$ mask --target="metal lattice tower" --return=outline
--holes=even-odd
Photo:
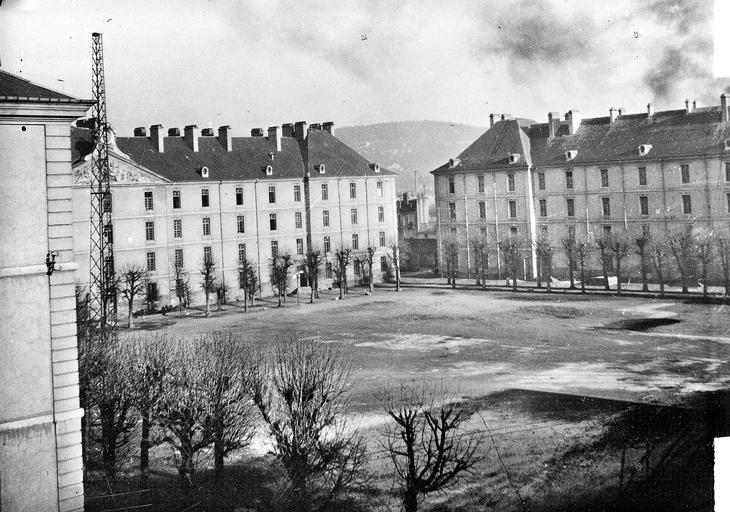
[[[111,216],[112,208],[110,185],[109,146],[109,129],[107,119],[102,34],[94,32],[92,36],[92,92],[95,103],[92,110],[94,139],[94,146],[91,163],[90,196],[91,201],[90,228],[90,276],[89,319],[92,326],[98,326],[103,333],[106,326],[114,324],[116,319],[116,290]]]

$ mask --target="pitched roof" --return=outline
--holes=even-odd
[[[566,151],[577,151],[570,164],[577,165],[611,161],[701,156],[724,153],[724,141],[730,137],[730,123],[723,122],[720,107],[706,107],[687,113],[685,109],[656,112],[650,117],[645,113],[618,116],[612,123],[609,117],[588,118],[583,120],[574,134],[570,135],[565,121],[558,127],[556,136],[550,138],[547,124],[521,119],[499,121],[459,155],[460,164],[455,166],[455,170],[485,170],[503,168],[508,164],[508,153],[519,153],[527,158],[522,163],[537,166],[566,165]],[[639,155],[639,145],[652,145],[651,150],[643,157]],[[448,171],[451,167],[445,164],[432,172],[437,173]]]
[[[41,86],[0,69],[0,101],[7,102],[37,102],[48,103],[52,102],[57,103],[89,103],[89,100],[82,100],[67,95]]]
[[[311,130],[303,143],[291,137],[282,137],[281,151],[277,152],[273,142],[266,137],[232,137],[232,151],[227,151],[216,137],[198,137],[198,152],[194,152],[182,137],[163,137],[164,152],[158,152],[150,139],[146,137],[115,137],[117,148],[136,163],[173,182],[202,181],[200,170],[204,166],[209,168],[209,180],[234,181],[259,178],[274,179],[301,179],[305,173],[305,168],[309,169],[313,176],[318,176],[315,166],[325,164],[326,176],[357,176],[375,174],[367,160],[326,131]],[[72,131],[72,161],[77,162],[93,150],[91,129],[74,127]],[[273,169],[273,174],[266,177],[265,170],[269,164]],[[393,175],[388,170],[381,170],[380,174]]]

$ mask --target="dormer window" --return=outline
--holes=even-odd
[[[271,165],[267,165],[265,168],[265,172],[267,176],[272,176],[273,174],[273,168]]]
[[[206,166],[202,166],[199,171],[200,173],[202,178],[209,178],[209,168]]]
[[[454,159],[449,159],[448,165],[450,169],[451,168],[458,167],[461,163],[460,159],[458,158]]]
[[[724,142],[724,150],[726,151],[730,151],[730,139],[726,139]]]
[[[643,144],[639,146],[638,147],[638,152],[640,156],[646,156],[651,150],[653,146],[650,144]]]
[[[370,164],[370,167],[375,173],[379,173],[380,172],[380,168],[379,164],[375,163],[376,164]]]
[[[325,174],[326,171],[325,164],[318,164],[316,167],[317,172],[320,174]]]
[[[565,157],[566,161],[570,161],[574,159],[577,155],[577,150],[570,150],[565,152]]]
[[[518,163],[521,155],[518,153],[509,153],[509,163],[512,164]]]

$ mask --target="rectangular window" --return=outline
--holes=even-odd
[[[276,203],[276,191],[275,186],[269,186],[268,189],[268,202],[271,204]]]
[[[649,213],[648,196],[641,196],[639,197],[640,205],[640,214],[643,215],[649,215]]]
[[[237,217],[237,233],[245,233],[245,221],[244,216],[240,215],[238,216]]]
[[[299,185],[294,185],[294,201],[297,202],[301,202],[301,186]]]
[[[539,204],[540,216],[543,217],[547,217],[547,203],[546,199],[541,199],[539,200]]]
[[[573,189],[573,172],[571,171],[566,171],[565,173],[566,187],[568,189]]]
[[[328,186],[326,183],[322,183],[324,184],[321,184],[321,196],[322,200],[328,200]]]
[[[245,279],[245,273],[243,272],[239,272],[239,289],[244,289]]]
[[[516,208],[516,201],[509,201],[508,205],[509,213],[509,217],[511,218],[515,218],[517,217]]]
[[[518,230],[516,226],[511,226],[510,229],[510,235],[516,235],[518,234]]]
[[[611,214],[610,202],[610,198],[606,197],[602,197],[602,212],[604,217],[609,217]]]
[[[201,206],[204,207],[209,207],[209,189],[206,188],[201,190]]]
[[[270,227],[270,231],[274,231],[277,230],[277,218],[275,213],[270,213],[269,216]]]
[[[173,222],[173,232],[174,238],[182,238],[182,223],[181,219],[174,219]]]
[[[153,210],[153,192],[151,191],[145,191],[144,194],[144,200],[145,210]]]
[[[353,262],[353,267],[354,275],[358,277],[359,277],[361,273],[360,264],[360,260],[356,259]]]
[[[729,214],[730,212],[730,193],[729,193],[726,195],[727,199],[727,210]]]
[[[600,169],[601,183],[601,187],[605,188],[609,187],[609,181],[608,170],[606,169]]]
[[[275,259],[278,255],[278,241],[271,241],[270,245],[271,249],[271,257]]]
[[[328,210],[324,210],[322,213],[322,221],[323,227],[329,227],[330,223],[329,222],[329,212]]]
[[[325,278],[327,279],[331,279],[333,275],[332,267],[332,263],[331,262],[327,262],[325,265]]]
[[[352,249],[355,250],[359,250],[359,238],[358,234],[352,234],[351,240],[352,238]]]
[[[486,236],[487,234],[487,228],[485,227],[481,227],[480,229],[480,233],[482,236]]]
[[[158,296],[157,283],[153,282],[148,282],[146,288],[146,302],[150,303],[158,300]]]
[[[381,247],[385,247],[386,243],[386,236],[385,232],[381,231],[380,233],[379,231],[379,246]]]
[[[610,235],[612,230],[611,226],[609,225],[603,225],[602,228],[603,234],[606,236]]]
[[[455,192],[455,181],[454,177],[449,177],[448,180],[448,190],[449,194],[454,194]]]
[[[354,225],[358,224],[358,220],[357,209],[351,209],[351,223]]]
[[[486,203],[483,201],[479,201],[478,205],[479,209],[479,218],[482,219],[486,219]]]
[[[325,236],[323,240],[324,251],[325,253],[329,253],[331,250],[331,245],[330,238],[329,236]]]
[[[152,241],[155,239],[154,226],[154,221],[146,221],[145,224],[145,236],[147,241]]]
[[[574,199],[572,198],[567,198],[566,200],[567,214],[568,217],[574,217],[575,215],[575,206]]]
[[[509,173],[507,177],[508,179],[508,191],[513,192],[515,191],[515,178],[514,174]]]
[[[184,263],[183,256],[183,249],[175,249],[175,251],[174,264],[176,269],[180,269],[183,268]]]
[[[681,164],[680,169],[681,167],[681,179],[683,184],[691,183],[690,182],[690,173],[689,164]]]
[[[354,182],[350,182],[349,187],[349,194],[351,199],[355,199],[357,196],[357,192],[356,183]]]
[[[384,222],[384,207],[380,206],[378,208],[378,222]]]
[[[203,249],[203,258],[204,262],[208,264],[212,263],[212,248],[209,246],[204,246]]]
[[[302,229],[302,213],[300,212],[295,212],[295,228],[298,229]]]
[[[156,270],[156,260],[155,253],[153,252],[147,252],[146,255],[147,271],[151,272]]]
[[[236,197],[236,205],[241,206],[239,205],[243,205],[243,188],[239,187],[235,189]]]
[[[726,182],[730,182],[730,162],[726,162],[725,165],[725,180]]]
[[[380,264],[381,272],[386,272],[388,268],[387,256],[381,256],[380,260]]]
[[[456,203],[450,201],[449,206],[450,220],[455,221],[456,219]]]
[[[299,238],[297,239],[296,240],[296,253],[299,255],[303,255],[304,253],[303,239]]]
[[[478,191],[479,193],[483,193],[485,190],[484,180],[484,176],[483,175],[479,175],[481,176],[478,176]]]
[[[541,190],[545,190],[545,173],[543,172],[539,172],[538,175],[538,189]]]
[[[383,183],[382,181],[378,181],[377,183],[376,181],[376,192],[378,197],[383,197]]]
[[[246,245],[242,243],[238,245],[238,259],[239,263],[243,262],[246,258]]]
[[[203,218],[202,219],[202,224],[203,236],[210,236],[210,219],[209,217],[205,217]]]
[[[181,207],[181,192],[178,190],[173,190],[172,195],[172,201],[173,209],[180,209]]]
[[[692,212],[692,207],[691,196],[688,194],[684,194],[683,196],[682,194],[683,212],[685,214],[691,214]]]
[[[639,185],[642,186],[646,186],[647,184],[647,178],[646,167],[641,166],[643,167],[638,167],[638,177]]]

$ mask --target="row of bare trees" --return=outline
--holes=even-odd
[[[609,275],[614,274],[617,280],[616,291],[621,294],[623,284],[627,276],[626,265],[627,258],[632,255],[638,256],[640,277],[643,291],[649,291],[649,275],[653,273],[654,281],[659,284],[660,294],[664,293],[666,279],[675,269],[680,278],[683,293],[688,293],[691,277],[696,275],[703,294],[707,296],[707,282],[711,267],[717,261],[726,295],[730,293],[730,238],[704,228],[688,228],[666,234],[662,233],[650,234],[643,230],[632,233],[627,231],[607,232],[592,240],[580,239],[573,235],[561,238],[559,247],[568,263],[568,270],[571,290],[576,288],[575,272],[579,272],[580,289],[585,292],[586,271],[593,257],[600,266],[604,289],[610,290]],[[505,235],[491,245],[485,234],[470,240],[470,247],[465,248],[462,240],[454,236],[446,237],[441,242],[443,258],[445,263],[447,283],[454,287],[459,261],[459,254],[464,249],[471,251],[477,286],[484,287],[489,267],[489,247],[499,251],[505,273],[509,276],[513,289],[517,289],[517,280],[526,250],[534,250],[538,265],[538,273],[534,276],[540,288],[544,282],[550,292],[555,251],[547,234],[542,233],[531,243],[519,236],[513,234]]]
[[[93,337],[83,340],[80,367],[83,405],[88,412],[84,451],[87,470],[92,466],[96,447],[107,476],[114,479],[120,469],[137,453],[142,478],[148,478],[151,447],[164,443],[173,449],[181,481],[193,483],[200,459],[212,459],[216,477],[223,477],[225,460],[231,453],[248,447],[256,435],[265,436],[286,477],[285,489],[280,493],[295,510],[320,509],[365,480],[368,457],[365,440],[349,422],[353,363],[332,346],[288,335],[276,340],[266,351],[264,340],[245,340],[241,336],[219,330],[188,341],[161,335],[123,339],[110,331],[103,345]],[[401,483],[404,509],[410,512],[418,509],[419,497],[448,487],[477,461],[478,439],[462,429],[467,416],[456,402],[450,401],[425,386],[421,389],[404,384],[395,390],[386,390],[378,396],[391,420],[382,443],[385,454],[392,460],[395,474]]]

